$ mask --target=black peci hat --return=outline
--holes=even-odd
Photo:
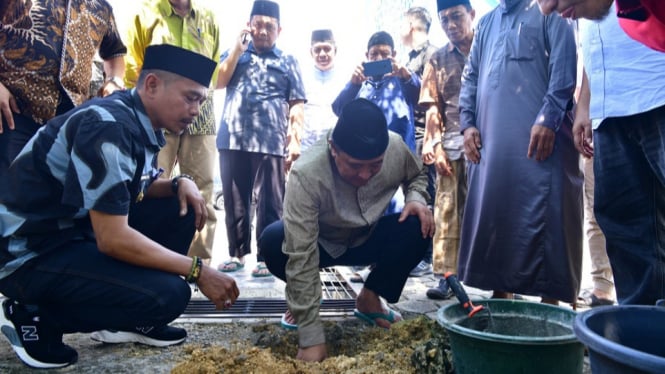
[[[217,65],[216,62],[200,54],[175,46],[167,44],[151,45],[146,48],[142,70],[161,70],[173,73],[192,80],[206,87],[210,86],[213,73]]]
[[[355,159],[364,160],[374,159],[384,153],[388,145],[389,137],[386,118],[379,107],[367,99],[355,99],[344,106],[332,134],[332,139],[336,147]]]

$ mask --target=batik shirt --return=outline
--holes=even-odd
[[[159,174],[156,164],[156,154],[165,143],[162,132],[154,130],[136,91],[119,91],[104,99],[96,98],[65,114],[54,118],[39,130],[13,162],[3,182],[0,209],[0,278],[6,277],[28,260],[57,248],[72,240],[92,237],[89,209],[112,215],[128,215],[131,203],[140,201],[150,185]]]
[[[226,89],[226,98],[217,139],[217,149],[234,150],[272,155],[281,157],[285,155],[287,133],[289,122],[290,101],[305,101],[306,96],[300,69],[297,59],[275,47],[259,55],[251,42],[248,49],[241,55]],[[221,56],[223,62],[229,56],[228,51]]]
[[[70,100],[72,104],[79,105],[89,98],[89,91],[92,74],[93,59],[97,50],[104,61],[126,54],[126,49],[117,30],[111,7],[105,0],[10,0],[6,7],[4,14],[0,14],[0,81],[15,97],[22,114],[30,117],[38,123],[42,124],[55,115],[59,103],[64,100]]]
[[[345,105],[356,98],[364,98],[374,103],[382,110],[388,125],[388,129],[400,135],[404,141],[413,152],[415,151],[414,109],[417,105],[421,84],[421,80],[415,73],[411,73],[411,78],[404,80],[396,76],[390,76],[377,81],[369,79],[358,85],[349,82],[339,94],[332,105],[335,113],[339,115]]]
[[[442,146],[450,160],[460,159],[463,155],[463,136],[460,131],[459,118],[459,109],[458,105],[461,86],[461,78],[466,58],[464,54],[450,42],[446,46],[436,51],[429,62],[429,66],[425,71],[419,103],[422,105],[435,103],[439,109],[444,128],[442,136]]]

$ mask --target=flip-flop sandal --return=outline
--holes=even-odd
[[[298,325],[294,323],[291,323],[286,320],[286,311],[282,316],[280,323],[282,327],[288,330],[296,330],[298,327]]]
[[[392,324],[398,321],[398,317],[401,320],[402,317],[400,313],[391,309],[392,308],[385,307],[388,312],[386,313],[381,312],[371,313],[365,313],[361,312],[357,309],[354,309],[354,315],[358,318],[362,320],[372,326],[377,326],[375,319],[384,319]]]
[[[224,262],[219,266],[218,267],[218,271],[228,273],[235,272],[244,268],[244,264],[236,260],[228,260]]]
[[[265,277],[269,277],[273,276],[268,270],[267,266],[263,262],[259,262],[256,267],[251,273],[252,277],[258,278]]]

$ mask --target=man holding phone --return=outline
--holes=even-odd
[[[372,35],[369,40],[366,53],[367,61],[359,65],[354,71],[350,81],[343,89],[332,104],[334,112],[339,115],[346,104],[356,98],[365,98],[379,106],[386,117],[388,129],[399,134],[411,150],[415,152],[414,108],[417,104],[420,90],[421,82],[418,76],[396,61],[393,38],[386,31],[379,31]]]
[[[217,140],[230,259],[219,266],[219,271],[234,272],[244,268],[244,256],[250,253],[251,233],[250,225],[252,216],[250,212],[253,192],[257,194],[256,232],[260,233],[268,225],[281,218],[285,184],[285,174],[300,154],[300,141],[303,124],[303,110],[306,97],[298,61],[294,56],[285,53],[276,47],[276,41],[281,31],[279,5],[272,1],[256,0],[253,5],[247,27],[241,31],[234,46],[222,55],[217,84],[217,88],[226,88],[226,98]],[[252,277],[265,277],[270,275],[258,248],[257,266],[252,272]]]

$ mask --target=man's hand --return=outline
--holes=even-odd
[[[213,302],[218,310],[230,308],[236,301],[239,295],[239,289],[233,277],[218,271],[206,265],[203,265],[200,277],[197,282],[197,285],[203,294]]]
[[[364,74],[364,68],[362,64],[359,64],[355,69],[352,75],[351,79],[351,83],[354,85],[359,85],[363,83],[367,78]]]
[[[447,155],[440,144],[436,146],[436,156],[434,164],[436,169],[437,173],[442,176],[451,176],[453,171],[452,166],[450,162],[447,157]]]
[[[480,134],[476,127],[470,127],[465,129],[463,133],[464,141],[464,150],[466,158],[471,162],[477,164],[480,160],[480,150],[482,146]]]
[[[429,208],[425,205],[419,202],[415,201],[410,201],[406,203],[398,220],[398,222],[404,222],[409,215],[417,215],[421,223],[421,230],[423,238],[432,237],[434,234],[434,228],[435,230],[433,215]]]
[[[399,63],[395,58],[396,57],[390,57],[392,69],[391,73],[387,74],[387,76],[395,76],[403,80],[406,80],[411,78],[411,72],[404,66]]]
[[[536,161],[543,161],[549,157],[552,153],[555,139],[555,132],[547,127],[540,125],[534,125],[531,129],[530,143],[528,149],[527,157],[530,158],[535,154]]]
[[[300,150],[301,146],[297,141],[290,141],[287,147],[287,154],[284,161],[285,172],[288,173],[293,165],[294,162],[299,158],[300,154]]]
[[[106,81],[100,88],[97,93],[97,96],[101,97],[105,97],[108,96],[114,92],[120,90],[124,90],[124,88],[120,86],[119,86],[112,81]]]
[[[327,349],[325,344],[326,343],[312,346],[304,348],[299,348],[296,358],[303,361],[310,362],[319,362],[324,360],[327,356]]]
[[[207,215],[206,202],[200,193],[198,188],[192,180],[185,178],[178,178],[178,198],[180,206],[180,216],[183,216],[187,214],[187,208],[188,204],[192,206],[195,211],[195,222],[196,228],[199,232],[203,229],[207,219]]]
[[[241,31],[241,32],[237,39],[236,48],[239,52],[245,52],[248,48],[250,41],[252,41],[252,33],[251,29],[247,28],[246,28]]]
[[[3,131],[3,122],[7,122],[7,128],[13,131],[15,127],[13,117],[13,113],[19,114],[20,112],[18,105],[13,94],[0,82],[0,133],[4,132]],[[4,121],[2,120],[4,117]]]
[[[572,131],[574,138],[574,144],[576,148],[583,156],[588,158],[593,157],[594,151],[592,143],[592,127],[591,120],[586,116],[576,115],[573,125]]]

